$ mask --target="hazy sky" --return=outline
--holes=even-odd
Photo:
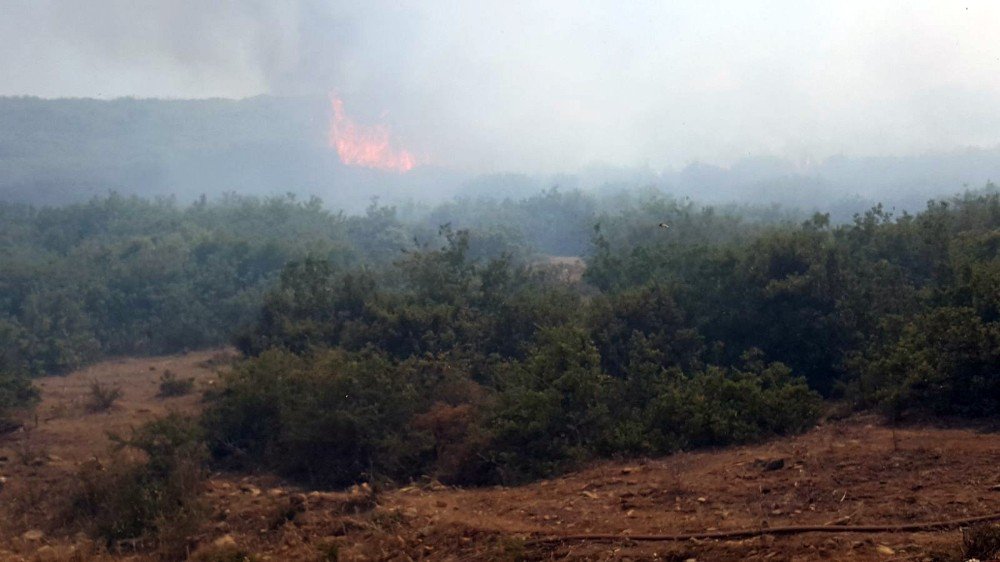
[[[724,164],[747,155],[778,155],[803,163],[833,155],[885,155],[1000,144],[1000,2],[985,0],[927,2],[841,1],[706,2],[443,0],[400,2],[137,0],[0,0],[0,95],[103,97],[242,97],[260,94],[323,94],[336,90],[359,122],[389,124],[403,146],[437,164],[480,170],[559,171],[590,164],[674,166],[697,160]]]

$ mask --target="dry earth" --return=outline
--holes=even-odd
[[[960,560],[962,534],[959,530],[911,533],[810,533],[788,536],[764,535],[748,539],[671,542],[631,542],[628,535],[800,525],[889,524],[960,518],[1000,511],[1000,434],[976,428],[909,427],[893,430],[870,416],[828,422],[801,436],[753,446],[687,453],[641,461],[603,461],[575,473],[521,487],[456,490],[430,481],[370,494],[366,488],[336,492],[307,490],[268,475],[213,474],[207,491],[213,514],[190,543],[192,552],[213,550],[213,543],[235,545],[262,560],[332,560],[335,549],[341,560],[688,560],[709,561],[746,560],[791,561],[836,560],[891,561]],[[215,384],[227,352],[199,352],[180,356],[112,360],[66,376],[40,379],[43,401],[25,430],[0,437],[0,473],[7,479],[0,492],[0,560],[156,560],[158,556],[141,545],[116,545],[108,550],[66,527],[62,514],[80,462],[109,456],[108,431],[118,432],[170,411],[197,412],[200,393],[167,399],[157,397],[159,375],[167,368],[183,377],[195,377],[198,391]],[[123,388],[124,396],[109,413],[88,413],[84,406],[93,380]],[[536,537],[609,532],[624,537],[614,542],[532,543]]]

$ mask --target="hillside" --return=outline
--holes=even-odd
[[[0,201],[52,206],[78,202],[113,191],[148,196],[172,196],[184,201],[231,192],[249,195],[299,194],[320,196],[332,207],[358,211],[375,195],[392,202],[438,203],[454,196],[521,197],[551,187],[614,190],[641,185],[714,204],[743,203],[829,211],[840,222],[878,202],[901,209],[919,210],[929,198],[967,188],[977,188],[1000,177],[1000,148],[985,147],[903,156],[833,157],[807,164],[753,153],[727,166],[695,161],[678,168],[594,165],[571,173],[564,171],[530,175],[454,169],[446,155],[436,155],[406,174],[345,166],[328,144],[331,110],[324,97],[287,97],[259,96],[245,99],[45,99],[29,97],[0,97]]]
[[[449,174],[438,170],[422,171],[402,177],[395,173],[346,167],[328,145],[329,101],[323,98],[288,98],[261,96],[241,100],[219,99],[189,100],[143,99],[43,99],[27,97],[0,97],[0,201],[46,205],[60,205],[84,201],[113,191],[150,197],[174,197],[187,202],[204,194],[213,197],[229,192],[251,195],[297,194],[321,196],[336,207],[361,209],[373,195],[394,195],[399,189],[417,194],[442,181],[454,182]]]
[[[460,489],[425,481],[372,493],[365,486],[343,491],[317,491],[290,484],[270,475],[211,474],[206,492],[212,515],[189,539],[192,552],[236,546],[265,560],[321,560],[336,548],[341,560],[597,559],[730,560],[960,560],[962,534],[958,530],[900,533],[823,533],[675,542],[630,542],[626,536],[802,525],[887,525],[972,517],[996,511],[1000,492],[1000,434],[980,428],[910,426],[893,430],[872,417],[825,422],[801,436],[759,445],[686,453],[652,459],[596,462],[576,472],[524,486]],[[142,543],[121,543],[109,551],[65,526],[66,491],[74,488],[77,470],[92,457],[107,463],[110,443],[106,432],[120,432],[172,410],[193,413],[200,408],[198,394],[215,386],[229,353],[205,351],[186,355],[107,361],[65,376],[39,379],[43,400],[25,430],[0,437],[0,471],[6,479],[0,494],[0,557],[4,560],[156,560]],[[94,381],[123,389],[124,395],[108,413],[86,413],[84,406]],[[177,398],[157,398],[158,379],[165,370],[196,379],[197,393]],[[538,543],[533,540],[584,533],[620,535],[623,540]]]

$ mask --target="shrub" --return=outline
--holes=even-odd
[[[654,450],[664,452],[684,448],[745,443],[767,437],[797,433],[813,425],[819,417],[822,402],[820,396],[809,389],[802,377],[794,377],[787,367],[779,363],[764,365],[756,363],[739,369],[710,366],[703,371],[666,380],[657,394],[645,408],[645,422]]]
[[[7,427],[16,425],[7,418],[17,410],[34,406],[39,400],[39,391],[26,378],[9,373],[0,371],[0,434]]]
[[[194,384],[194,377],[182,379],[177,377],[176,374],[169,370],[165,370],[160,377],[158,397],[173,397],[187,395],[193,390]]]
[[[107,466],[95,460],[84,464],[78,475],[79,488],[73,498],[72,513],[76,520],[83,522],[95,536],[112,546],[116,541],[141,538],[154,538],[164,558],[179,559],[186,550],[186,538],[196,530],[206,512],[199,498],[205,476],[203,465],[206,458],[201,429],[194,420],[174,413],[133,430],[129,437],[111,436],[115,446],[115,455]],[[133,455],[125,455],[125,449],[140,452],[145,459],[137,461]]]
[[[488,437],[483,449],[475,455],[486,460],[493,474],[480,476],[487,481],[517,482],[558,471],[591,455],[596,444],[602,439],[610,424],[607,394],[610,379],[600,371],[600,358],[596,349],[583,331],[575,328],[551,328],[542,331],[535,346],[524,363],[507,364],[497,378],[499,391],[494,402],[481,423]]]
[[[963,560],[975,559],[982,560],[991,560],[1000,556],[1000,525],[993,523],[986,523],[962,529],[963,539]]]
[[[427,436],[409,426],[412,416],[422,408],[424,394],[417,392],[417,378],[378,354],[352,354],[336,351],[326,351],[310,357],[300,357],[284,351],[272,350],[245,362],[225,376],[226,389],[213,399],[206,413],[206,427],[211,428],[211,448],[216,457],[231,463],[268,466],[288,475],[316,484],[343,485],[361,479],[405,477],[421,473],[426,467],[432,447]]]
[[[89,412],[104,412],[110,409],[118,399],[122,397],[123,393],[120,387],[114,386],[107,386],[94,379],[91,383],[89,393],[89,400],[86,407]]]
[[[911,411],[944,415],[985,416],[994,414],[1000,407],[1000,379],[996,367],[1000,362],[1000,322],[985,322],[970,308],[940,307],[921,315],[905,325],[899,338],[887,345],[874,347],[865,359],[859,360],[861,375],[853,388],[855,400],[861,404],[879,406],[894,418]]]

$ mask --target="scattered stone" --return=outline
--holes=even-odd
[[[895,555],[895,550],[885,545],[876,545],[876,552],[883,555],[890,556]]]
[[[785,464],[785,459],[781,458],[777,458],[775,459],[756,459],[754,462],[755,466],[759,467],[764,471],[772,471],[784,468]]]
[[[45,545],[36,550],[35,555],[35,560],[38,562],[56,562],[60,557],[59,553],[57,552],[55,548],[49,545]]]
[[[998,484],[991,486],[990,489],[992,491],[1000,491],[1000,484]]]
[[[215,540],[212,544],[216,547],[220,548],[229,547],[236,547],[236,541],[232,535],[227,534]]]
[[[697,502],[701,503],[705,503],[708,501],[706,497],[698,497],[697,500]]]
[[[599,495],[591,491],[584,491],[580,493],[586,497],[592,499],[599,499]]]
[[[29,530],[22,534],[22,539],[29,541],[37,541],[41,540],[44,536],[44,532],[40,530],[35,529],[33,530]]]

